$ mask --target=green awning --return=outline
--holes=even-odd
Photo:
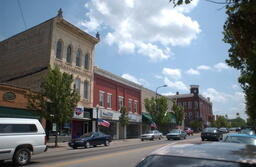
[[[170,114],[170,123],[172,123],[176,124],[176,115],[175,117],[174,113],[170,113],[169,116]]]
[[[5,107],[0,106],[0,117],[16,118],[31,118],[38,119],[41,117],[30,110],[24,109],[15,108]]]
[[[145,123],[151,124],[153,121],[153,120],[150,114],[148,113],[142,113],[142,122]]]

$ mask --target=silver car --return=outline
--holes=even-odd
[[[0,163],[3,163],[4,160],[13,160],[16,165],[22,166],[28,164],[30,161],[32,154],[36,154],[44,152],[48,149],[47,148],[45,140],[45,132],[42,126],[38,120],[34,119],[7,118],[0,118]]]
[[[171,130],[167,135],[166,133],[166,137],[168,140],[173,139],[181,139],[179,140],[184,139],[186,139],[187,133],[185,131],[178,129],[175,129]]]
[[[162,136],[162,133],[157,130],[151,130],[146,133],[141,135],[141,141],[148,140],[152,140],[157,139],[161,140]]]

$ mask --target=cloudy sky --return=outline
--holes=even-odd
[[[225,44],[222,40],[223,36],[223,25],[226,19],[225,10],[221,10],[222,6],[211,3],[204,0],[194,0],[190,5],[173,8],[172,4],[167,0],[91,0],[54,0],[35,1],[33,0],[20,0],[26,26],[28,28],[40,23],[56,15],[58,9],[62,8],[64,12],[63,14],[65,19],[92,35],[99,31],[101,36],[101,41],[96,48],[96,65],[115,74],[155,91],[156,87],[167,83],[168,87],[159,89],[159,92],[166,95],[171,95],[178,91],[181,93],[188,93],[190,84],[200,85],[200,93],[206,97],[210,97],[213,103],[213,108],[214,114],[226,114],[233,119],[238,111],[245,119],[244,107],[244,95],[237,81],[239,73],[225,64],[225,59],[227,59],[229,45]],[[25,30],[25,27],[17,1],[2,0],[0,3],[0,17],[1,21],[0,32],[0,41]]]

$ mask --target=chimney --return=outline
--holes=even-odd
[[[177,90],[176,95],[179,95],[179,92]]]

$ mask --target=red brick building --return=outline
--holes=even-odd
[[[98,118],[101,118],[110,122],[110,127],[106,128],[101,126],[98,128],[102,131],[111,135],[116,139],[123,138],[135,138],[139,136],[141,131],[141,86],[122,78],[115,75],[99,68],[95,67],[94,70],[94,89],[93,102],[94,110],[93,119],[94,117],[93,126],[94,131],[96,127],[97,110],[96,107],[99,106],[98,114]],[[123,129],[120,125],[119,121],[120,111],[120,107],[125,106],[129,112],[129,124]]]
[[[185,111],[185,126],[189,126],[190,122],[196,120],[202,121],[202,126],[206,127],[207,126],[211,123],[210,122],[213,118],[212,108],[212,104],[209,97],[206,98],[199,94],[199,86],[197,85],[191,85],[189,94],[179,94],[179,92],[175,93],[177,94],[173,96],[170,96],[168,97],[176,101],[178,105],[183,106]]]

